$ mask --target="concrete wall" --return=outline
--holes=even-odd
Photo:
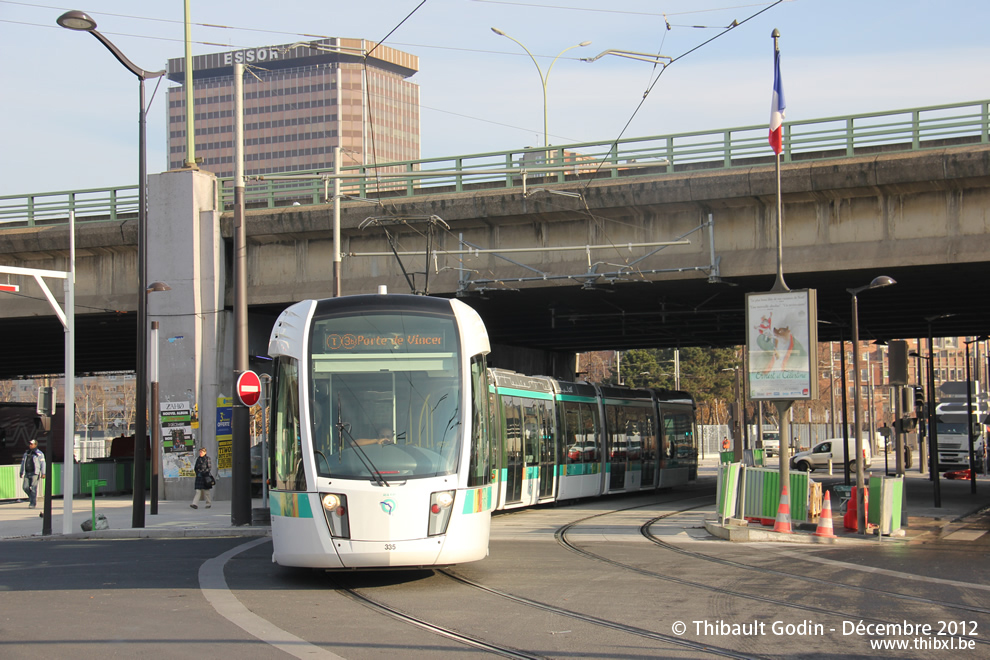
[[[160,490],[163,500],[192,498],[193,482],[191,478],[164,478],[164,474],[180,465],[191,470],[198,447],[205,446],[217,469],[217,397],[233,395],[232,313],[224,310],[226,283],[225,251],[220,229],[215,176],[207,172],[183,170],[149,176],[148,283],[160,281],[168,284],[172,290],[148,294],[149,321],[159,321],[160,396],[161,402],[186,402],[198,408],[199,429],[192,429],[195,447],[190,453],[165,455]],[[221,470],[221,476],[213,497],[230,498],[229,480]]]
[[[621,248],[625,243],[673,240],[696,229],[711,213],[715,223],[715,250],[724,276],[741,278],[775,271],[775,186],[772,166],[727,170],[694,171],[647,178],[572,181],[554,187],[582,193],[583,200],[537,192],[527,197],[517,190],[489,189],[389,201],[388,210],[345,200],[342,213],[342,250],[348,254],[389,251],[381,227],[358,228],[367,217],[439,216],[451,227],[436,236],[437,249],[456,249],[459,236],[481,247],[532,248],[600,244]],[[990,144],[941,150],[788,164],[782,168],[785,262],[789,271],[817,272],[839,269],[984,262],[990,246]],[[249,305],[280,304],[330,295],[332,280],[332,207],[325,205],[247,211]],[[131,221],[77,226],[77,302],[81,314],[92,308],[135,310],[136,225]],[[67,234],[65,226],[2,230],[0,264],[66,270]],[[514,279],[538,274],[489,254],[458,256],[439,255],[431,262],[430,293],[454,293],[460,277],[499,279],[506,286],[544,286],[542,282],[515,284]],[[410,290],[394,257],[345,256],[342,267],[344,294],[373,292],[380,283],[396,293]],[[686,269],[649,277],[656,279],[698,278],[696,268],[709,266],[709,246],[705,234],[693,233],[690,245],[669,247],[637,265],[642,269]],[[512,254],[512,259],[548,275],[575,275],[589,271],[586,253],[537,251]],[[390,226],[403,249],[421,253],[402,257],[408,272],[427,269],[422,222],[413,222],[414,227]],[[46,301],[23,297],[6,299],[0,318],[51,314]],[[644,249],[619,254],[592,253],[592,261],[636,260]],[[163,244],[163,257],[182,263],[184,244]],[[149,228],[167,242],[177,230],[152,219]],[[220,217],[220,235],[231,237],[232,213]],[[27,296],[43,297],[31,281],[24,282]],[[187,203],[175,197],[171,202],[183,208]],[[183,175],[169,172],[151,179]]]
[[[436,237],[436,249],[456,249],[459,236],[481,247],[518,248],[600,245],[615,246],[619,251],[592,253],[592,261],[618,262],[640,258],[646,250],[620,251],[625,243],[675,240],[697,228],[711,214],[715,223],[715,250],[724,276],[743,277],[774,273],[776,264],[775,182],[771,166],[746,169],[699,171],[642,179],[607,179],[563,184],[554,188],[581,192],[584,200],[537,193],[525,198],[520,191],[491,189],[390,201],[388,212],[367,205],[344,202],[342,214],[343,251],[347,254],[388,251],[381,228],[357,228],[367,217],[440,216],[451,228]],[[908,154],[884,154],[825,162],[791,163],[782,168],[785,262],[790,270],[812,272],[838,269],[984,262],[990,245],[990,147],[984,145]],[[331,274],[331,206],[250,210],[247,215],[252,304],[327,296]],[[536,251],[506,255],[530,268],[519,267],[494,255],[438,256],[431,263],[431,293],[451,293],[458,289],[459,268],[469,269],[469,278],[493,278],[510,287],[545,286],[545,282],[516,282],[512,279],[539,275],[580,275],[590,268],[585,252]],[[410,290],[394,257],[346,256],[342,268],[344,294],[370,292],[383,283],[393,292]],[[707,235],[690,233],[691,245],[669,247],[637,265],[642,269],[685,269],[649,277],[656,279],[697,278],[697,268],[710,265]],[[402,257],[408,272],[425,270],[423,223],[414,228],[389,227],[403,249],[421,253]]]

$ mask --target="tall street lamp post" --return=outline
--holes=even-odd
[[[863,441],[861,419],[861,391],[860,358],[858,314],[858,294],[864,291],[896,284],[895,280],[887,276],[878,276],[867,285],[846,290],[852,297],[852,335],[854,383],[854,423],[856,436],[855,455],[857,493],[856,497],[857,513],[857,528],[860,533],[866,534],[866,513],[864,509],[864,488]],[[850,460],[847,454],[846,461]]]
[[[584,47],[590,45],[592,41],[585,41],[562,50],[552,61],[545,74],[540,67],[534,55],[519,41],[498,28],[492,27],[491,30],[498,35],[508,38],[520,46],[529,55],[537,69],[541,79],[543,93],[544,137],[544,149],[548,148],[548,123],[547,100],[547,83],[550,72],[559,57],[570,50],[580,47]]]
[[[120,63],[139,79],[139,154],[138,265],[137,314],[137,343],[135,373],[136,377],[134,464],[132,528],[143,528],[145,524],[145,474],[147,426],[147,358],[147,259],[146,143],[145,79],[162,77],[166,70],[150,72],[135,65],[110,41],[96,30],[97,23],[84,12],[72,10],[63,14],[56,20],[59,26],[72,30],[89,32],[109,50]]]
[[[976,471],[974,445],[973,402],[972,396],[973,392],[970,358],[970,344],[975,343],[979,346],[978,342],[983,341],[988,337],[984,336],[979,337],[965,342],[966,377],[967,397],[967,425],[969,456],[969,463],[971,487],[971,493],[976,494]],[[977,413],[977,418],[982,425],[982,420],[979,419],[979,413]],[[986,442],[983,450],[986,451]]]
[[[159,494],[159,480],[161,472],[161,432],[159,385],[159,321],[151,321],[150,363],[149,372],[151,401],[150,405],[151,441],[151,462],[150,502],[149,513],[153,515],[158,515]],[[171,290],[170,286],[163,282],[157,281],[148,286],[146,294]]]
[[[927,425],[929,437],[929,468],[934,487],[934,507],[941,508],[938,435],[936,409],[935,360],[932,323],[936,321],[953,316],[955,314],[942,314],[925,317],[928,333],[927,341],[928,349],[927,365],[928,369]]]
[[[940,483],[938,479],[937,454],[937,433],[932,427],[934,417],[932,413],[934,397],[934,371],[932,365],[931,352],[926,356],[917,351],[912,351],[908,355],[927,362],[925,373],[927,395],[924,400],[925,406],[924,417],[929,439],[929,455],[928,459],[930,474],[930,478],[934,483],[934,507],[941,507],[940,490]],[[924,464],[924,454],[920,450],[919,463]],[[919,415],[919,432],[920,428],[920,413]],[[931,341],[928,346],[931,347]]]

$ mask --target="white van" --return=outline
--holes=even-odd
[[[827,469],[830,459],[834,467],[842,469],[845,456],[845,442],[843,438],[833,438],[819,442],[809,450],[797,453],[791,458],[790,463],[791,468],[800,471],[806,471],[818,469]],[[870,468],[872,464],[872,455],[868,441],[864,438],[863,448],[864,462],[864,470]],[[856,440],[850,436],[849,441],[850,452],[854,452]],[[855,459],[850,462],[850,469],[855,471],[856,467]]]

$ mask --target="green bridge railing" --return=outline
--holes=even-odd
[[[343,166],[342,195],[359,198],[406,197],[488,188],[511,189],[601,177],[618,178],[664,175],[695,170],[728,169],[773,163],[773,155],[767,140],[768,129],[766,125],[594,142],[388,163],[371,166]],[[990,100],[784,123],[783,163],[826,160],[889,152],[909,152],[988,143],[990,132]],[[110,222],[137,217],[137,185],[110,188],[0,196],[0,228],[60,224],[67,222],[69,212],[74,210],[77,222]],[[326,203],[332,196],[331,169],[267,175],[248,179],[245,188],[245,204],[252,209]],[[226,210],[233,206],[232,178],[222,178],[221,200]]]

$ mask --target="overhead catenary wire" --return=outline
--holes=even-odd
[[[786,0],[777,0],[770,5],[753,14],[741,21],[735,21],[724,29],[718,34],[713,36],[683,53],[671,59],[656,76],[639,101],[626,123],[612,142],[612,146],[616,147],[643,106],[646,100],[659,81],[664,72],[672,65],[717,39],[785,1]],[[605,164],[604,158],[599,165],[599,169]],[[585,187],[590,186],[590,180]]]
[[[688,11],[663,13],[610,9],[543,4],[523,2],[517,2],[506,0],[472,0],[476,2],[481,3],[546,9],[628,15],[645,16],[689,15],[701,13],[714,12],[768,5],[767,2],[703,9],[697,9]]]

